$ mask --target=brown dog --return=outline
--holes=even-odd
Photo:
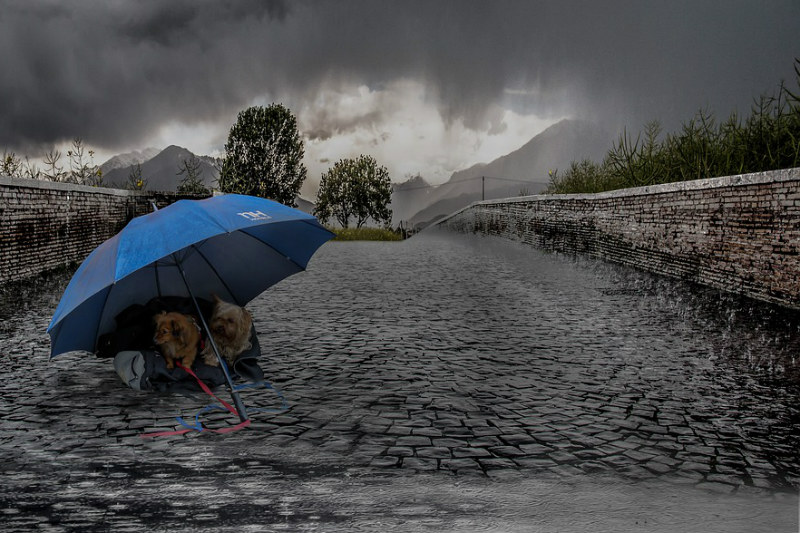
[[[214,295],[215,304],[209,327],[211,335],[221,354],[229,364],[232,364],[241,353],[251,348],[250,336],[252,321],[250,313],[242,307],[221,300],[218,296]],[[203,350],[203,359],[206,364],[213,366],[219,365],[210,342],[207,342]]]
[[[195,321],[190,317],[181,313],[164,311],[154,317],[156,328],[153,341],[158,345],[166,361],[166,365],[168,369],[174,368],[174,363],[179,360],[184,367],[191,367],[197,355],[199,343],[201,339],[200,330]]]

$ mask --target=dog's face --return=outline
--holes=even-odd
[[[182,315],[178,313],[171,313],[163,312],[154,317],[155,325],[155,334],[153,340],[157,345],[163,345],[181,341],[188,326],[188,320]]]
[[[251,315],[246,309],[224,301],[215,296],[215,306],[211,321],[210,328],[214,336],[215,340],[218,339],[233,343],[240,339],[249,337],[252,321]]]

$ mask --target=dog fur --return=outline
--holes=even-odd
[[[191,317],[180,313],[164,311],[154,317],[156,328],[153,340],[158,346],[166,361],[167,369],[174,369],[175,361],[179,361],[187,368],[191,367],[197,355],[201,338],[200,331],[195,322]]]
[[[251,348],[250,336],[252,323],[252,318],[249,312],[244,308],[222,300],[217,295],[213,295],[215,304],[209,327],[211,336],[218,349],[230,366],[241,353]],[[218,366],[219,364],[210,342],[207,342],[202,352],[204,362],[211,366]]]

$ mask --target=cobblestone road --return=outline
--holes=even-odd
[[[178,428],[174,416],[191,416],[208,402],[203,398],[137,392],[123,388],[109,362],[70,354],[48,363],[49,342],[44,331],[66,280],[56,278],[29,290],[7,290],[3,295],[0,455],[3,459],[0,522],[6,530],[260,530],[264,529],[315,530],[526,530],[533,522],[558,530],[621,529],[729,531],[731,524],[766,524],[773,531],[796,531],[800,438],[798,353],[800,326],[797,316],[695,287],[587,259],[548,254],[507,241],[433,233],[399,243],[328,243],[313,259],[309,269],[269,290],[251,305],[265,358],[263,366],[291,407],[280,414],[256,413],[253,427],[227,436],[204,435],[143,439],[142,432]],[[270,391],[245,391],[246,404],[267,409],[281,404]],[[221,427],[236,421],[221,413],[206,416],[210,426]]]

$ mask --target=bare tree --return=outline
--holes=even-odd
[[[127,179],[126,184],[126,189],[131,190],[144,190],[147,188],[148,180],[144,178],[142,173],[141,166],[138,162],[132,169]]]
[[[181,182],[176,191],[183,194],[210,194],[209,190],[204,184],[202,180],[202,168],[200,160],[196,156],[192,156],[188,159],[184,159],[177,175],[182,176]]]
[[[70,171],[68,180],[74,183],[95,186],[103,186],[103,181],[102,172],[97,165],[93,162],[94,152],[92,149],[87,150],[84,146],[82,139],[76,137],[73,141],[72,149],[67,151],[67,156],[69,157]]]
[[[63,154],[57,149],[52,149],[43,158],[46,168],[43,174],[45,178],[51,181],[60,182],[65,181],[67,177],[67,173],[63,171],[63,167],[58,164]]]

